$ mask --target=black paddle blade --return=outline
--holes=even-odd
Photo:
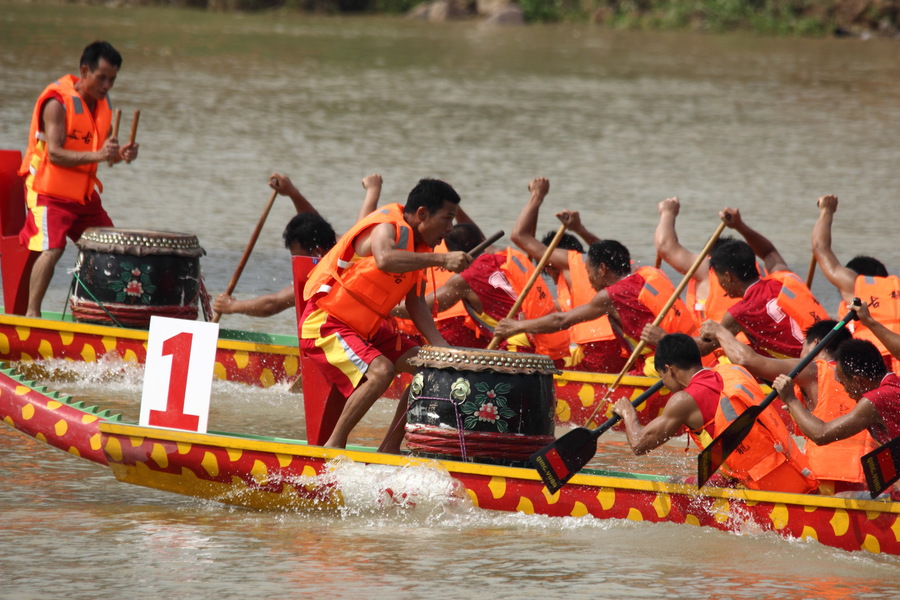
[[[590,430],[586,428],[577,428],[564,435],[533,454],[530,458],[531,463],[540,475],[542,480],[550,493],[554,493],[564,486],[566,482],[595,456],[597,449],[597,436]]]
[[[739,448],[745,437],[749,434],[759,415],[766,406],[760,405],[749,407],[740,415],[718,436],[705,448],[701,452],[698,457],[698,488],[702,488],[709,479],[722,465],[730,454]]]
[[[900,436],[883,445],[862,457],[861,462],[871,497],[875,498],[894,484],[900,477]]]

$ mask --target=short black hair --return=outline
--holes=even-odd
[[[888,373],[883,357],[877,347],[867,340],[857,339],[851,339],[842,344],[834,355],[838,365],[846,376],[863,377],[870,380],[879,381]]]
[[[573,234],[564,233],[556,247],[567,250],[574,250],[580,253],[584,254],[584,248],[581,242]],[[556,231],[550,231],[541,241],[545,246],[549,246],[556,234]]]
[[[682,333],[674,333],[663,336],[657,345],[654,358],[654,366],[657,372],[661,372],[670,365],[680,369],[685,369],[702,366],[701,356],[697,344],[689,335]]]
[[[834,329],[838,322],[834,320],[825,319],[817,322],[806,329],[805,334],[806,341],[810,343],[820,341]],[[853,338],[847,327],[842,327],[834,336],[828,346],[833,356],[836,349],[845,342]]]
[[[756,265],[756,257],[751,247],[744,240],[730,239],[714,246],[710,254],[710,265],[717,275],[721,274],[730,273],[742,282],[752,282],[759,278],[759,272]]]
[[[122,64],[122,56],[112,45],[104,41],[95,41],[84,48],[79,64],[87,66],[91,72],[98,68],[100,59],[104,59],[110,64],[118,69]]]
[[[456,251],[469,252],[484,240],[484,238],[477,226],[471,223],[459,223],[453,226],[452,231],[445,236],[444,240],[449,251]]]
[[[850,269],[862,276],[883,277],[888,277],[888,273],[885,265],[873,257],[861,255],[855,257],[846,263],[846,268]]]
[[[588,261],[595,268],[604,265],[616,274],[624,276],[631,273],[631,263],[630,254],[627,248],[622,244],[615,240],[602,240],[602,241],[591,244],[588,253]]]
[[[449,202],[453,204],[460,204],[461,198],[451,185],[441,180],[435,179],[421,179],[413,189],[409,192],[406,204],[404,208],[404,213],[413,215],[419,207],[424,207],[432,216],[443,207],[444,202]]]
[[[336,244],[336,235],[333,228],[320,214],[313,212],[305,212],[296,215],[289,221],[283,233],[284,246],[289,249],[292,243],[297,243],[304,247],[308,252],[316,248],[320,248],[327,252]]]

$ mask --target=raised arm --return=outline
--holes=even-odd
[[[312,205],[300,192],[287,176],[282,175],[278,173],[273,173],[270,177],[269,182],[269,186],[278,193],[289,197],[294,205],[297,214],[306,213],[314,213],[318,214],[318,212]]]
[[[588,231],[581,221],[579,211],[564,210],[556,214],[556,217],[567,226],[567,231],[575,234],[582,238],[588,246],[594,243],[601,241],[601,238]]]
[[[662,201],[657,205],[660,217],[654,236],[655,248],[660,257],[677,271],[682,274],[687,273],[699,255],[690,251],[679,243],[675,228],[676,219],[680,209],[680,202],[675,196]],[[694,273],[693,278],[699,282],[707,282],[709,278],[709,263],[707,258]],[[698,296],[705,296],[707,290],[698,290]]]
[[[520,213],[514,225],[510,238],[519,248],[535,260],[541,260],[547,248],[542,242],[535,237],[538,217],[539,212],[544,199],[549,191],[549,180],[545,178],[535,178],[529,184],[530,198],[528,202]],[[556,248],[550,256],[549,264],[561,271],[568,271],[568,250]]]
[[[818,198],[819,216],[814,226],[812,234],[812,251],[819,268],[825,276],[840,292],[843,299],[848,305],[852,302],[857,274],[852,270],[840,264],[832,249],[832,237],[831,233],[834,214],[838,205],[838,198],[832,194]]]
[[[719,215],[729,227],[740,233],[751,248],[756,256],[763,260],[765,267],[769,273],[790,270],[785,261],[770,240],[744,223],[738,209],[726,208]]]
[[[371,213],[377,208],[380,197],[383,181],[381,175],[377,174],[372,174],[363,178],[361,183],[366,192],[365,197],[357,217],[357,222]]]
[[[861,324],[867,327],[894,357],[900,359],[900,334],[895,333],[873,318],[865,303],[859,306],[855,305],[851,302],[849,308],[857,313]]]

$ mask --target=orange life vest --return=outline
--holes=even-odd
[[[536,269],[527,255],[513,248],[506,248],[506,262],[500,267],[519,296]],[[558,311],[547,285],[539,275],[522,303],[521,308],[527,319],[535,319]],[[539,334],[529,334],[529,338],[533,341],[535,352],[549,356],[555,360],[567,356],[569,352],[570,337],[568,329],[556,332]]]
[[[378,269],[373,256],[359,257],[354,250],[354,242],[362,233],[379,224],[388,223],[395,225],[395,247],[400,250],[414,252],[432,252],[431,248],[424,244],[415,245],[414,233],[403,217],[403,207],[398,204],[390,204],[372,213],[356,223],[323,258],[312,272],[304,290],[304,299],[308,301],[316,295],[322,294],[315,299],[317,306],[355,330],[362,336],[368,339],[375,335],[384,319],[388,317],[390,312],[421,279],[422,270],[399,273],[389,273]]]
[[[790,435],[783,421],[774,410],[765,409],[758,417],[750,432],[728,459],[721,470],[742,482],[747,488],[798,493],[807,493],[817,488],[818,482],[810,467],[809,462]],[[749,372],[741,366],[730,364],[720,364],[711,368],[723,377],[723,390],[713,423],[704,424],[703,429],[690,434],[703,449],[733,421],[750,406],[760,404],[766,395]]]
[[[806,330],[818,321],[829,319],[828,314],[803,281],[794,273],[790,271],[776,271],[763,279],[779,281],[783,286],[776,300],[777,305],[800,327],[800,339],[804,339]]]
[[[738,298],[733,298],[726,295],[714,270],[709,268],[709,291],[705,299],[698,298],[696,293],[697,281],[692,278],[686,289],[685,304],[698,323],[708,320],[720,322],[729,308],[741,300]]]
[[[585,262],[587,255],[573,250],[568,250],[568,264],[571,283],[571,289],[561,276],[558,283],[557,294],[561,311],[567,311],[590,302],[597,293],[590,283]],[[611,341],[617,339],[608,316],[605,315],[599,318],[578,323],[569,328],[570,339],[572,343],[587,344],[592,342]]]
[[[900,334],[900,278],[893,276],[886,277],[858,276],[855,281],[854,290],[854,296],[859,298],[865,302],[872,316],[892,332]],[[855,338],[867,340],[873,343],[885,358],[890,360],[892,370],[896,373],[900,373],[900,361],[893,357],[880,340],[866,327],[858,321],[852,321],[846,325]],[[838,313],[841,317],[847,313],[848,309],[846,303],[842,300],[839,305]]]
[[[877,444],[867,430],[863,431],[848,438],[820,446],[810,441],[806,443],[805,451],[811,468],[820,480],[831,480],[858,483],[866,483],[860,459],[865,454],[875,449]],[[834,362],[821,359],[816,359],[818,397],[812,414],[823,421],[828,422],[851,411],[856,406],[856,402],[850,398],[843,386],[836,379]]]
[[[649,266],[645,266],[637,269],[636,273],[644,279],[644,284],[638,295],[638,300],[655,315],[659,315],[666,304],[674,293],[675,289],[668,277],[659,269]],[[682,300],[678,297],[660,323],[660,327],[668,333],[684,333],[688,335],[695,336],[699,334],[699,326],[693,315]]]
[[[49,97],[61,97],[65,106],[66,122],[66,138],[63,148],[78,152],[95,152],[103,146],[111,129],[112,114],[111,105],[108,97],[98,101],[93,115],[90,109],[74,87],[79,79],[68,74],[45,88],[36,102],[31,121],[28,146],[19,170],[19,175],[26,176],[26,185],[34,192],[84,204],[93,193],[95,186],[102,192],[102,185],[96,176],[98,163],[69,167],[56,166],[50,161],[45,133],[40,128],[42,108]]]

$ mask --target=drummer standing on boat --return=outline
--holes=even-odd
[[[33,266],[30,282],[27,317],[40,317],[42,302],[57,263],[63,254],[67,236],[76,242],[88,227],[111,227],[113,223],[102,206],[98,190],[102,191],[102,185],[97,176],[97,165],[102,162],[116,163],[122,161],[130,162],[137,158],[139,144],[133,142],[120,147],[117,138],[112,137],[112,108],[108,93],[114,83],[123,60],[120,53],[108,42],[96,41],[85,48],[80,60],[80,78],[69,74],[47,86],[38,98],[33,111],[28,145],[19,173],[25,180],[28,213],[19,241],[30,250],[40,253]]]
[[[373,404],[388,388],[396,371],[410,371],[409,359],[417,354],[419,348],[396,332],[386,320],[392,308],[403,299],[413,322],[431,345],[448,346],[438,331],[421,294],[423,269],[438,265],[454,272],[462,272],[473,260],[464,252],[433,253],[433,249],[452,228],[461,198],[448,183],[433,179],[422,179],[410,192],[405,206],[391,203],[355,224],[313,270],[303,292],[307,305],[300,321],[300,348],[348,400],[325,447],[346,447],[349,434]],[[398,426],[405,412],[407,394],[403,395],[380,451],[399,453],[404,431]]]

